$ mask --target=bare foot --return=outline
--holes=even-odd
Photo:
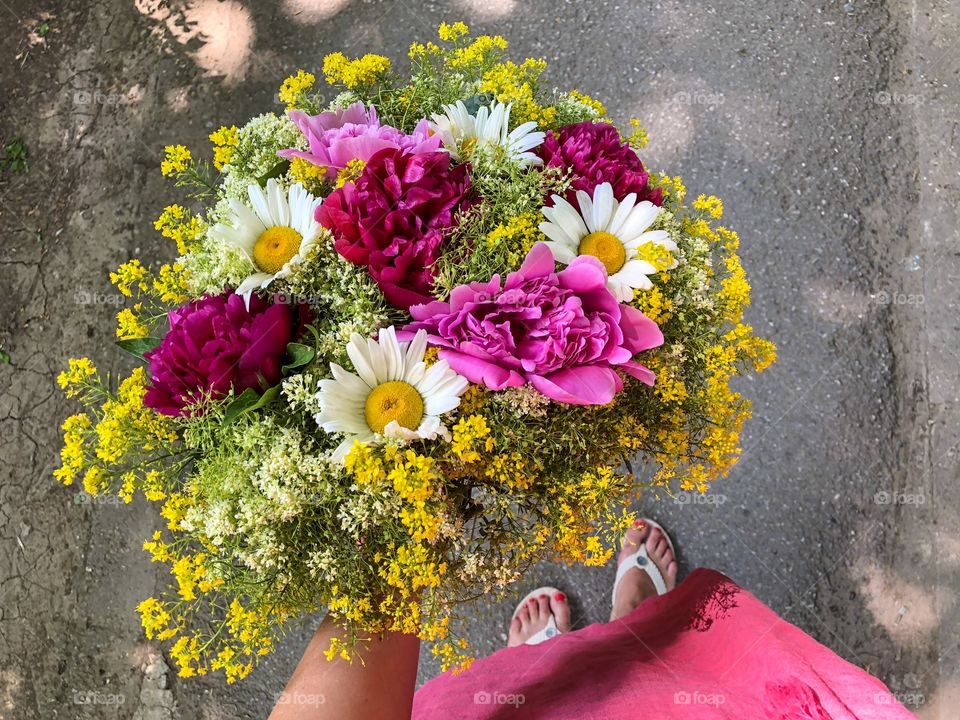
[[[569,632],[571,628],[570,619],[570,609],[566,596],[562,593],[558,592],[551,596],[543,594],[528,601],[513,620],[510,626],[508,638],[508,647],[522,645],[532,636],[546,627],[551,613],[553,614],[557,628],[561,632]]]
[[[669,544],[661,531],[639,521],[626,532],[618,562],[633,553],[645,542],[649,558],[661,572],[668,591],[676,587],[677,564]],[[611,617],[611,621],[627,615],[645,599],[657,594],[653,581],[645,571],[635,566],[626,572],[616,590]]]

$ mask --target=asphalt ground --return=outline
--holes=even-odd
[[[602,99],[618,121],[641,117],[653,138],[642,159],[651,168],[683,176],[691,193],[715,193],[725,200],[726,219],[743,237],[743,258],[755,292],[747,320],[779,345],[780,362],[741,388],[756,403],[739,467],[703,501],[646,496],[641,508],[673,533],[684,571],[702,565],[724,571],[782,615],[846,658],[880,677],[922,718],[953,718],[960,701],[956,624],[960,526],[957,513],[957,219],[957,10],[946,2],[596,2],[284,0],[268,4],[235,0],[55,2],[2,0],[0,10],[7,30],[0,67],[0,128],[4,141],[21,136],[30,149],[29,173],[0,172],[0,345],[11,358],[0,370],[0,719],[67,718],[264,718],[317,623],[307,620],[247,681],[228,687],[216,678],[181,681],[164,671],[159,646],[144,640],[133,606],[156,589],[160,579],[139,546],[156,524],[150,508],[81,502],[50,479],[59,447],[58,424],[71,411],[53,382],[69,355],[87,354],[103,367],[124,368],[111,344],[116,300],[108,293],[107,272],[132,254],[167,260],[170,249],[150,225],[170,196],[156,169],[164,143],[203,144],[209,131],[273,108],[278,82],[298,68],[317,69],[328,52],[377,52],[402,60],[411,41],[430,37],[441,20],[465,19],[476,31],[506,35],[516,57],[546,57],[549,81]],[[606,618],[613,570],[543,566],[518,591],[549,582],[569,593],[580,626]],[[512,604],[476,606],[470,634],[483,653],[503,645]],[[420,681],[438,671],[425,653]]]

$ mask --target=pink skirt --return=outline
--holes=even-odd
[[[894,720],[913,718],[880,681],[847,662],[786,621],[719,572],[698,569],[668,595],[648,599],[626,618],[562,635],[535,646],[509,647],[478,661],[462,675],[442,675],[425,684],[414,698],[414,720],[536,719],[553,720],[635,720],[642,718],[805,720]]]

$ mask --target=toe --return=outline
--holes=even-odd
[[[665,580],[668,590],[673,589],[676,585],[676,580],[678,572],[678,566],[675,560],[671,560],[668,565],[666,571],[666,576]]]
[[[550,609],[554,616],[557,627],[560,632],[569,632],[571,629],[570,612],[570,607],[565,595],[561,592],[557,592],[549,599]]]
[[[622,539],[621,545],[622,547],[621,554],[625,556],[634,552],[650,534],[650,527],[641,521],[638,521],[627,530]]]
[[[528,602],[519,610],[517,617],[520,621],[523,627],[526,628],[532,621],[530,613],[530,607]]]
[[[550,597],[545,593],[538,596],[537,601],[537,611],[540,617],[545,619],[550,615]]]
[[[661,538],[661,534],[658,528],[652,528],[646,540],[646,547],[649,553],[652,553],[655,549],[658,542]]]
[[[669,549],[669,545],[666,539],[661,536],[661,538],[657,544],[655,549],[654,554],[656,558],[661,560],[665,557],[666,553]]]
[[[527,610],[531,624],[536,624],[540,617],[540,607],[536,598],[531,598],[527,603]]]

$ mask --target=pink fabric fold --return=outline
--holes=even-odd
[[[878,680],[844,660],[783,619],[720,573],[700,568],[669,594],[644,601],[634,612],[619,621],[595,625],[551,639],[539,645],[504,649],[475,663],[467,672],[457,676],[446,674],[429,681],[415,696],[413,715],[414,720],[635,720],[642,718],[701,720],[901,720],[914,718]]]

